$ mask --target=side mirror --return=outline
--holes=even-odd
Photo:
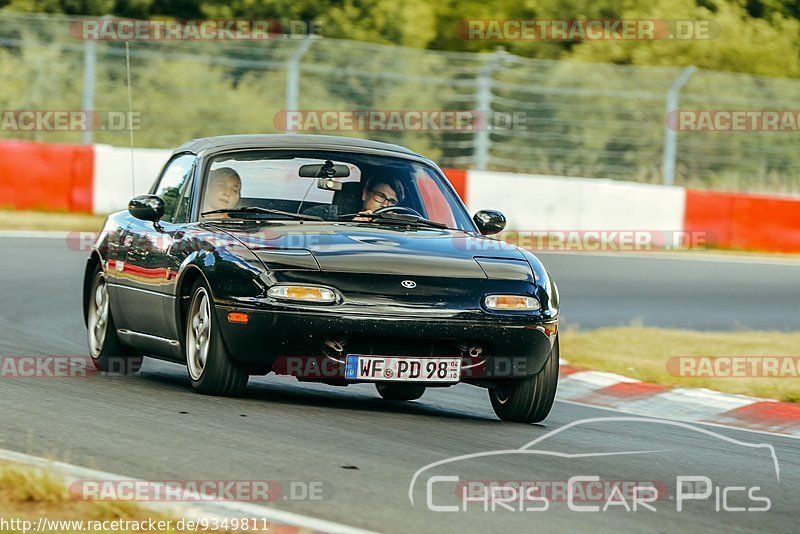
[[[472,217],[479,230],[482,235],[491,235],[499,233],[505,228],[507,221],[503,213],[495,210],[480,210]]]
[[[132,198],[129,203],[128,208],[129,213],[134,217],[141,220],[157,223],[163,216],[165,212],[165,204],[163,199],[155,195],[143,195]]]

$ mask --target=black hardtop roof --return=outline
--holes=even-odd
[[[369,140],[346,137],[324,135],[302,134],[247,134],[245,135],[229,135],[200,138],[188,141],[174,150],[173,154],[189,152],[196,154],[209,149],[215,152],[229,149],[266,148],[329,149],[336,150],[351,149],[361,152],[380,154],[392,153],[399,156],[410,156],[416,159],[427,159],[402,146]]]

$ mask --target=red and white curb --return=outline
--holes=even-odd
[[[136,502],[141,507],[176,519],[183,518],[192,521],[241,518],[263,518],[283,534],[291,534],[297,532],[312,532],[334,534],[375,534],[371,531],[364,530],[333,522],[244,502],[232,501],[169,503],[168,502]],[[50,460],[0,448],[0,461],[6,461],[61,476],[67,486],[75,481],[86,480],[131,481],[144,482],[133,478]],[[198,501],[202,500],[198,494]]]
[[[583,370],[562,362],[556,400],[566,401],[612,409],[628,413],[691,422],[715,424],[800,438],[800,405],[734,394],[727,394],[706,389],[673,388],[637,380],[613,373]]]

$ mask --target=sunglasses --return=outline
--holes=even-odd
[[[383,193],[379,191],[371,191],[371,193],[376,200],[380,203],[386,203],[392,206],[397,205],[398,201],[397,199],[389,197]]]

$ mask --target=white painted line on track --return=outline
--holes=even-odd
[[[15,238],[38,239],[65,239],[71,234],[76,232],[56,231],[27,231],[5,230],[0,232],[0,238]]]
[[[177,513],[188,519],[219,518],[257,517],[279,524],[293,526],[313,531],[334,534],[375,534],[370,531],[290,512],[278,510],[250,503],[225,501],[217,502],[190,502],[186,503],[170,502],[137,502],[137,504],[145,508],[174,516]],[[0,448],[0,460],[21,464],[45,471],[61,473],[68,483],[78,480],[92,480],[129,481],[138,479],[50,460]],[[202,497],[198,493],[198,500]]]
[[[651,413],[640,413],[619,408],[605,406],[601,406],[577,401],[556,398],[555,402],[588,408],[607,411],[633,416],[643,416],[658,419],[687,422],[699,426],[711,426],[717,428],[738,432],[744,432],[753,433],[787,439],[800,440],[800,436],[791,434],[787,434],[722,424],[704,421],[686,420],[666,414],[659,415]]]

